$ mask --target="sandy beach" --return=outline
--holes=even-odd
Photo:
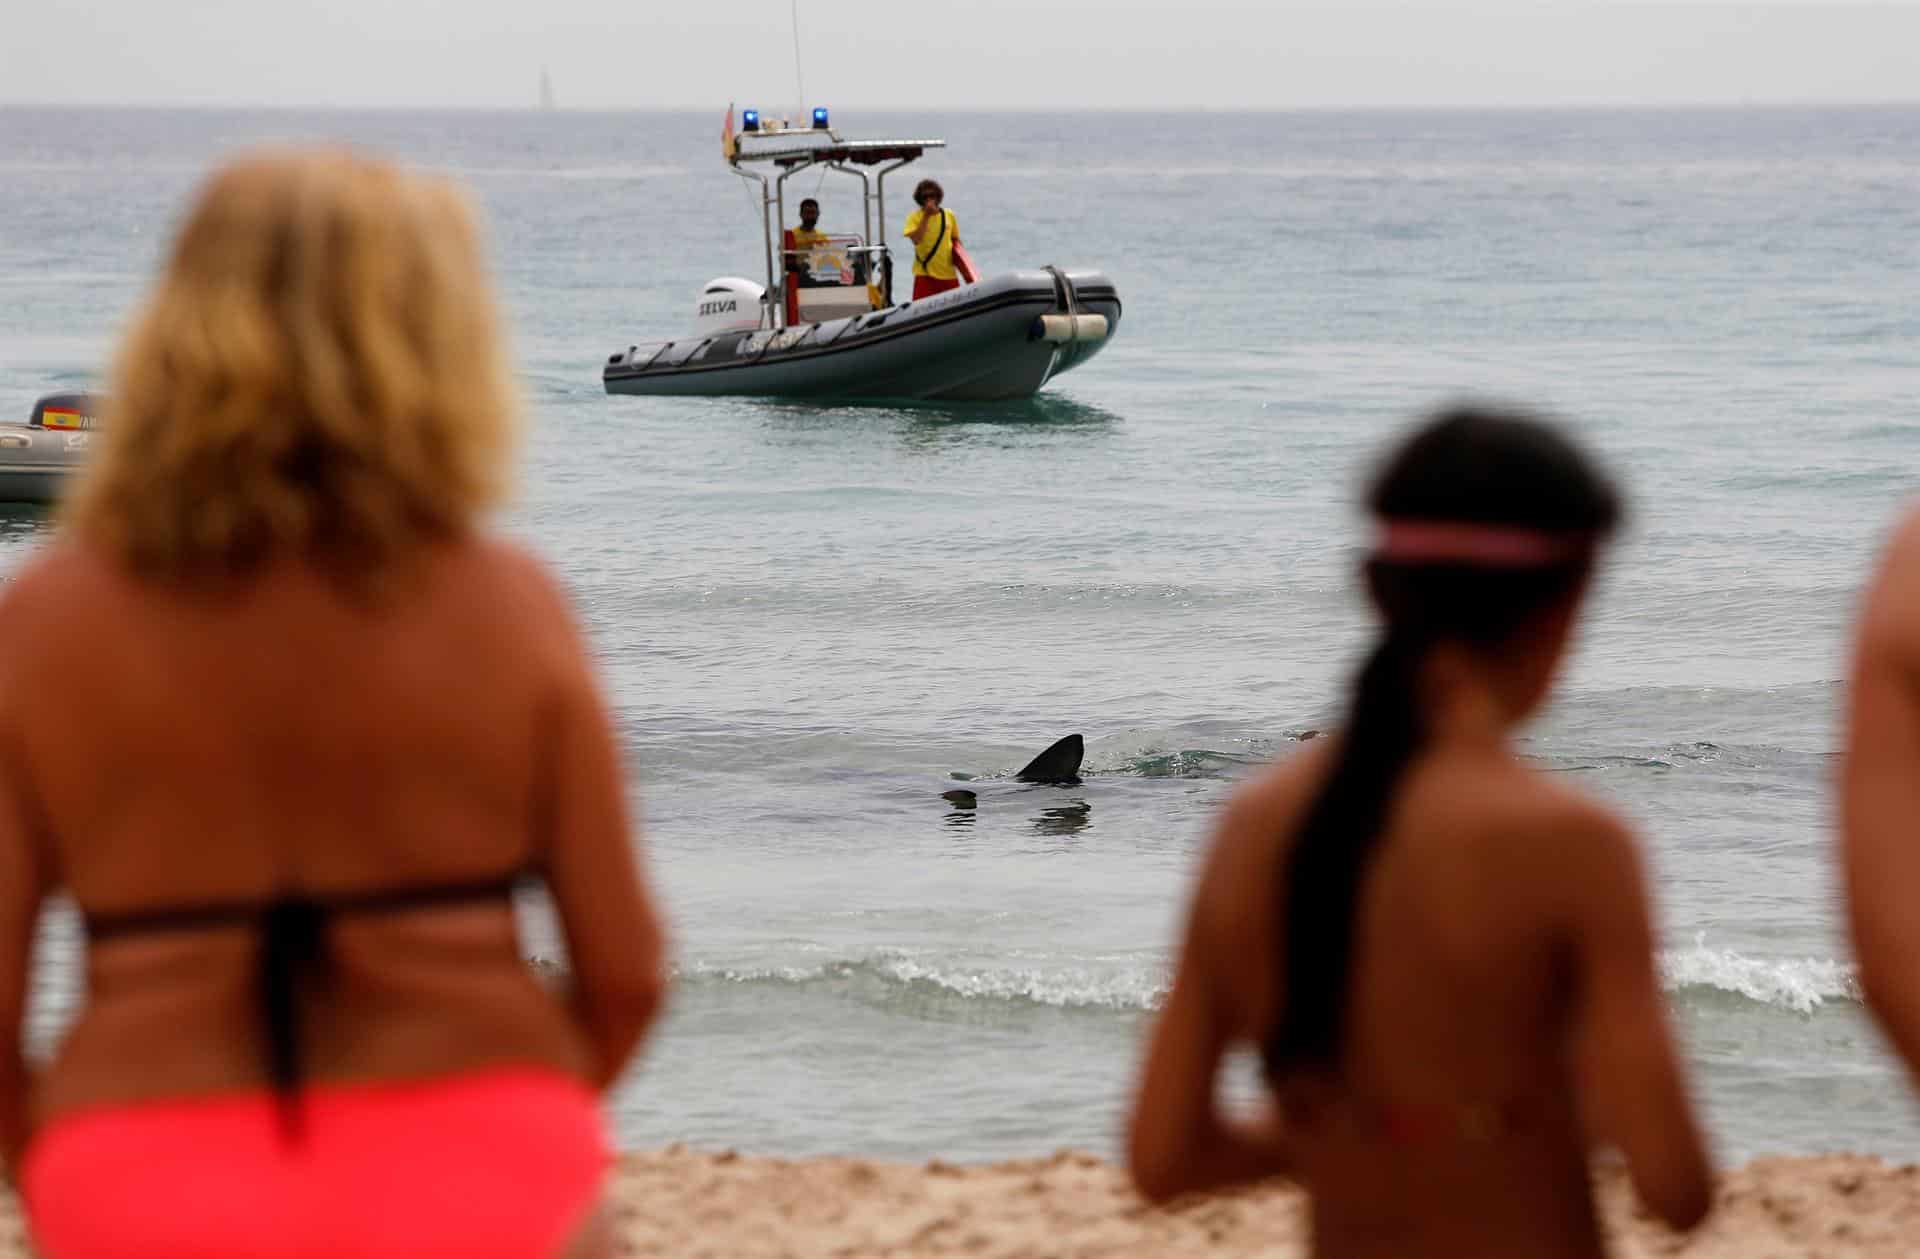
[[[974,1166],[887,1163],[851,1158],[780,1159],[677,1149],[624,1156],[615,1187],[627,1255],[687,1259],[794,1259],[965,1255],[978,1259],[1144,1259],[1175,1254],[1288,1259],[1303,1255],[1304,1217],[1299,1192],[1283,1186],[1152,1209],[1134,1197],[1118,1167],[1089,1154],[1065,1151],[1043,1158]],[[1604,1212],[1619,1259],[1682,1255],[1702,1259],[1831,1259],[1911,1255],[1920,1239],[1920,1168],[1859,1155],[1760,1159],[1724,1174],[1711,1221],[1691,1236],[1677,1237],[1639,1215],[1618,1169],[1599,1172]],[[32,1253],[11,1200],[0,1206],[0,1259],[27,1259]]]

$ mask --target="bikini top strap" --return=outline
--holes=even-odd
[[[325,917],[346,914],[390,912],[504,898],[535,881],[531,872],[524,871],[502,876],[317,896],[292,892],[267,900],[210,901],[114,914],[85,914],[85,927],[88,938],[96,941],[137,934],[263,923],[275,909],[296,903],[314,907]]]
[[[95,941],[145,932],[186,930],[229,925],[258,925],[262,935],[255,985],[266,1036],[268,1076],[278,1100],[283,1133],[289,1141],[298,1141],[304,1132],[304,1111],[297,1093],[302,1076],[299,995],[303,983],[322,977],[327,959],[326,928],[335,916],[412,910],[510,897],[517,888],[532,882],[527,872],[485,879],[374,890],[320,897],[288,892],[268,901],[215,902],[107,916],[87,916],[88,939]]]

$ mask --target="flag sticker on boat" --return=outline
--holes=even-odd
[[[92,427],[90,417],[74,409],[47,407],[42,414],[42,426],[49,429],[79,430]]]

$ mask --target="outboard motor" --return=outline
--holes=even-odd
[[[696,308],[694,334],[700,337],[709,337],[725,332],[757,330],[772,325],[767,317],[766,288],[759,283],[741,277],[723,277],[710,281],[704,288]]]

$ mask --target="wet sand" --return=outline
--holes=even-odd
[[[1295,1259],[1303,1253],[1305,1219],[1299,1192],[1279,1186],[1154,1210],[1137,1201],[1117,1168],[1093,1156],[1071,1152],[989,1165],[901,1164],[849,1158],[778,1159],[675,1149],[624,1156],[614,1186],[627,1255],[687,1259],[809,1259],[965,1255],[979,1259],[1150,1259],[1170,1254]],[[1679,1255],[1708,1259],[1776,1259],[1908,1256],[1920,1252],[1920,1168],[1859,1156],[1761,1159],[1724,1175],[1711,1220],[1691,1236],[1676,1237],[1635,1211],[1622,1172],[1603,1168],[1598,1174],[1605,1216],[1618,1259]],[[0,1259],[26,1259],[31,1255],[11,1201],[0,1205]]]

